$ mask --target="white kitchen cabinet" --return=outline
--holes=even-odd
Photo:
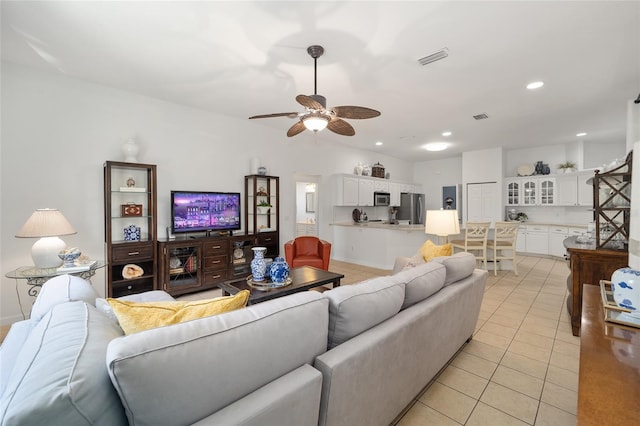
[[[588,180],[594,176],[592,171],[583,172],[560,175],[556,175],[557,193],[558,198],[556,205],[563,206],[584,206],[593,207],[593,186]]]
[[[335,205],[340,206],[358,206],[359,179],[356,176],[343,176],[341,175],[336,177]]]
[[[566,253],[566,250],[563,243],[566,238],[573,236],[578,236],[583,234],[586,232],[586,228],[566,226],[558,226],[554,225],[549,227],[549,254],[558,257],[564,257]]]
[[[511,178],[505,179],[506,199],[506,206],[519,206],[521,202],[520,200],[521,196],[521,179],[517,178]]]
[[[556,205],[561,206],[574,206],[578,205],[578,179],[577,174],[565,174],[556,176],[557,192],[557,201]]]
[[[525,235],[526,251],[527,253],[538,254],[549,254],[548,242],[549,234],[548,230],[548,226],[542,225],[527,225],[526,236]]]
[[[524,225],[520,224],[518,231],[518,233],[516,243],[516,252],[525,253],[526,251],[526,225]]]
[[[556,184],[555,177],[528,177],[519,179],[519,205],[524,206],[548,206],[556,204]]]
[[[393,206],[400,206],[401,199],[400,192],[401,194],[400,187],[400,183],[391,182],[389,183],[390,201],[390,205]]]
[[[539,193],[538,204],[544,206],[548,206],[556,204],[556,183],[555,178],[551,177],[543,177],[538,179]]]
[[[373,182],[374,188],[374,192],[382,192],[389,193],[390,189],[390,185],[389,181],[378,178],[378,180],[374,180]]]
[[[360,178],[358,188],[358,206],[374,206],[374,182],[369,179],[364,179]]]
[[[564,247],[563,242],[569,235],[568,227],[562,226],[551,226],[549,229],[548,250],[548,254],[559,257],[563,257],[566,251]]]
[[[593,207],[593,181],[594,171],[585,171],[577,174],[577,205],[584,206]]]

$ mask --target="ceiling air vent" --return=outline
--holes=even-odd
[[[476,120],[481,120],[489,118],[487,117],[489,116],[485,113],[480,113],[482,114],[475,115],[472,117]]]
[[[417,60],[423,66],[441,59],[448,57],[448,48],[445,47],[433,53]]]

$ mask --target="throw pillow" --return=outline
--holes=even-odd
[[[421,253],[425,261],[428,262],[435,257],[448,256],[452,255],[452,248],[451,244],[439,245],[435,245],[431,240],[427,240],[420,249],[420,253]]]
[[[215,315],[245,307],[250,294],[249,290],[243,290],[235,295],[195,301],[170,301],[148,302],[134,302],[108,298],[107,301],[114,311],[121,327],[126,335],[149,329],[183,322],[203,317]]]

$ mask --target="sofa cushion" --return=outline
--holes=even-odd
[[[118,300],[122,300],[136,302],[147,302],[170,301],[175,301],[175,299],[167,292],[160,290],[155,290],[128,295],[117,298]],[[115,313],[105,298],[96,298],[95,303],[96,308],[110,318],[117,324],[119,324]]]
[[[405,295],[402,310],[429,297],[441,289],[444,285],[446,274],[446,268],[442,264],[434,262],[429,262],[412,268],[406,269],[393,276],[397,282],[405,283]]]
[[[438,245],[434,244],[431,240],[427,240],[421,247],[419,250],[425,261],[427,262],[436,257],[445,256],[450,256],[452,253],[452,245],[450,244]]]
[[[38,321],[48,313],[53,306],[71,301],[83,301],[95,306],[95,299],[100,296],[93,287],[91,283],[82,278],[66,274],[52,278],[43,284],[32,308],[30,318],[36,321]]]
[[[123,425],[127,423],[123,407],[118,396],[109,379],[105,359],[108,343],[113,339],[122,335],[122,330],[94,307],[80,301],[55,305],[36,325],[26,340],[10,375],[5,392],[0,400],[0,416],[3,420],[2,424],[46,425],[52,423],[70,425]]]
[[[106,360],[112,380],[121,397],[131,425],[163,425],[192,424],[218,411],[305,364],[312,364],[315,358],[326,350],[328,323],[328,300],[318,292],[305,291],[218,315],[120,337],[109,343]]]
[[[432,261],[443,264],[446,269],[446,278],[444,282],[444,287],[454,282],[458,281],[471,275],[476,267],[476,261],[475,257],[472,253],[464,252],[460,252],[452,256],[440,257],[432,259]]]
[[[329,324],[328,347],[332,348],[342,343],[393,316],[400,310],[404,300],[405,287],[404,283],[399,283],[394,276],[385,276],[376,278],[357,284],[341,286],[322,293],[329,299]]]
[[[246,306],[250,294],[249,290],[243,290],[232,296],[221,297],[192,301],[169,301],[147,302],[136,302],[110,298],[106,300],[114,311],[120,326],[126,334],[130,334],[158,327],[175,324],[235,310]]]

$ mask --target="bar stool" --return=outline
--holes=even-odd
[[[505,222],[496,222],[495,227],[494,239],[488,241],[488,246],[493,249],[494,275],[497,275],[497,264],[499,260],[510,260],[513,262],[514,274],[518,276],[516,257],[516,244],[519,222]]]
[[[453,248],[458,248],[463,250],[466,252],[471,252],[475,255],[477,260],[483,261],[484,269],[487,269],[487,239],[491,222],[467,222],[465,226],[465,240],[456,240],[450,241]],[[472,252],[478,252],[478,254],[476,254]]]

